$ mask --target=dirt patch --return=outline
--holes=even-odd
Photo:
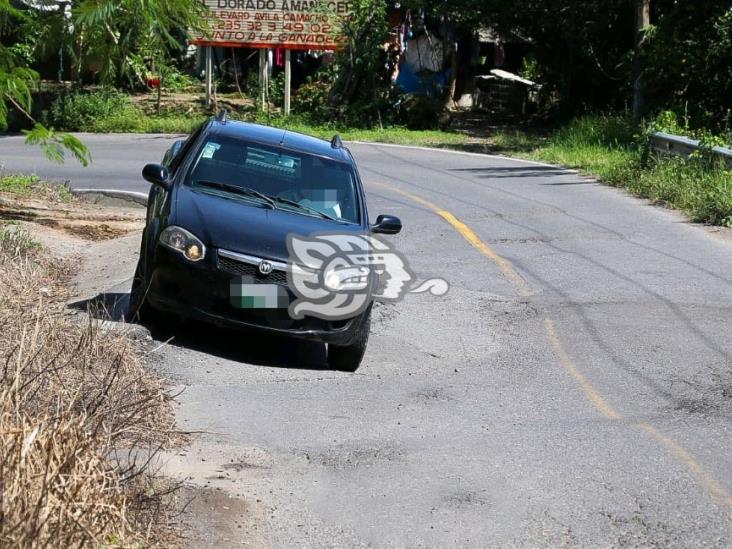
[[[207,112],[203,106],[205,94],[180,93],[176,92],[162,92],[160,106],[161,113],[172,113],[198,115],[202,115]],[[231,112],[244,112],[255,109],[254,101],[249,97],[241,96],[235,94],[218,94],[216,98],[218,109],[225,108]],[[134,104],[149,114],[157,113],[157,93],[147,93],[130,96]]]
[[[194,548],[215,547],[223,548],[236,547],[248,547],[263,548],[272,546],[271,534],[268,524],[269,511],[261,501],[251,501],[231,496],[221,489],[184,486],[176,495],[177,503],[176,507],[183,509],[180,518],[180,525],[185,532],[181,545]]]
[[[98,225],[88,225],[84,224],[76,225],[67,225],[60,228],[65,231],[84,239],[94,241],[106,240],[119,237],[131,232],[131,229],[116,226],[116,227],[105,223]]]
[[[104,207],[77,199],[65,201],[48,202],[35,198],[26,198],[7,193],[0,193],[0,220],[21,223],[31,223],[66,233],[85,241],[101,241],[117,238],[138,230],[143,226],[145,218],[145,210],[140,208]]]

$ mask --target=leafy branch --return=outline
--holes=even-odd
[[[31,113],[32,107],[32,87],[38,80],[39,76],[35,71],[18,63],[16,56],[5,47],[0,44],[0,129],[7,129],[9,112],[8,104],[12,105],[33,124],[33,129],[24,131],[27,145],[39,145],[48,159],[60,163],[64,161],[66,151],[70,152],[82,165],[87,166],[91,159],[89,150],[80,140],[71,134],[55,132],[52,128],[47,128],[35,120]],[[11,7],[8,0],[0,0],[0,21],[13,17],[19,17],[18,11]]]

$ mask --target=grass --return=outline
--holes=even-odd
[[[0,192],[4,192],[26,197],[32,194],[33,187],[39,183],[39,178],[34,175],[28,175],[12,174],[10,175],[0,175]]]
[[[198,97],[192,94],[189,101],[164,103],[160,113],[156,114],[154,104],[133,100],[128,96],[109,89],[88,93],[80,93],[58,98],[47,113],[47,125],[66,131],[80,131],[98,133],[159,133],[188,134],[209,117],[198,101]],[[285,117],[276,111],[270,114],[256,110],[248,103],[244,105],[233,104],[222,99],[222,103],[230,107],[230,118],[286,128],[295,131],[328,139],[338,132],[345,140],[438,146],[458,146],[467,141],[465,135],[453,131],[427,130],[412,130],[399,126],[390,126],[378,129],[364,129],[329,123],[321,124],[313,123],[303,114]]]
[[[0,546],[18,547],[145,546],[156,543],[155,535],[160,534],[155,503],[159,498],[142,461],[139,466],[127,457],[154,450],[170,437],[172,418],[168,399],[161,383],[144,369],[139,352],[124,334],[105,329],[95,320],[77,321],[64,308],[69,295],[65,285],[72,271],[71,264],[50,258],[25,230],[16,226],[0,229],[0,363],[6,366],[0,371]]]
[[[585,116],[575,120],[545,138],[524,132],[499,132],[492,138],[493,150],[526,158],[577,169],[584,173],[594,175],[606,183],[625,188],[634,194],[685,211],[694,221],[732,227],[732,171],[710,156],[701,155],[687,159],[676,157],[660,157],[644,154],[646,141],[642,129],[623,116]]]
[[[248,112],[232,114],[232,118],[279,127],[329,140],[337,132],[344,140],[445,147],[461,145],[467,141],[466,136],[460,133],[437,130],[412,130],[399,126],[392,126],[381,129],[367,129],[347,127],[334,124],[311,124],[302,117],[294,116],[288,118],[278,115],[268,116],[263,113]],[[185,134],[190,133],[208,117],[199,113],[186,114],[173,112],[160,115],[147,115],[137,108],[130,108],[103,118],[95,119],[85,130],[100,133],[162,133]]]
[[[167,113],[160,115],[147,115],[142,111],[130,106],[130,108],[95,120],[83,130],[95,133],[156,133],[189,134],[208,117],[198,114]]]
[[[41,249],[41,245],[32,236],[27,230],[13,223],[10,223],[0,228],[0,248],[7,257],[14,258],[23,257]]]
[[[425,146],[437,146],[441,147],[454,146],[459,146],[467,141],[467,137],[461,133],[439,130],[413,130],[400,126],[369,129],[348,127],[336,124],[312,124],[302,117],[294,116],[287,118],[283,116],[276,116],[268,117],[263,113],[253,119],[253,121],[329,140],[337,133],[346,141],[360,141]]]
[[[68,202],[73,198],[68,184],[56,184],[41,180],[38,176],[34,175],[12,174],[5,174],[0,171],[0,193],[7,193],[22,198],[41,198],[45,200],[60,202]]]

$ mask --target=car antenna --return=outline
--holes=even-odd
[[[218,115],[215,119],[222,124],[226,125],[228,118],[228,110],[224,108]]]
[[[339,149],[343,148],[343,143],[340,136],[337,134],[335,134],[331,141],[331,147],[335,149]]]

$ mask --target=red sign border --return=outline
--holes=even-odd
[[[326,46],[314,44],[285,44],[269,43],[247,42],[212,41],[203,39],[189,40],[189,44],[198,46],[209,47],[227,47],[238,48],[261,49],[274,49],[297,50],[311,50],[336,51],[342,48],[342,45],[332,45]]]

